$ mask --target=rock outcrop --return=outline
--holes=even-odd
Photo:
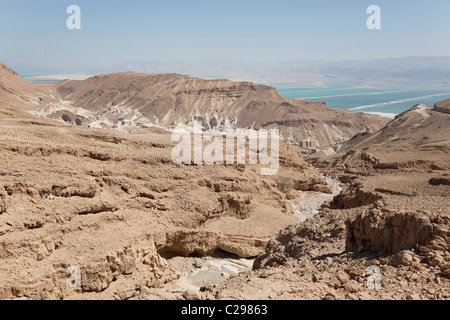
[[[442,101],[435,104],[433,108],[435,111],[443,113],[450,114],[450,99],[448,100]]]
[[[408,249],[413,249],[420,245],[426,245],[436,236],[438,236],[439,224],[433,224],[429,216],[425,214],[404,212],[402,213],[383,211],[375,209],[371,209],[366,213],[361,214],[354,218],[347,221],[347,235],[346,250],[349,252],[355,252],[357,253],[370,251],[379,252],[396,253]]]

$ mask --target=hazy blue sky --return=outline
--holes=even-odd
[[[450,0],[371,0],[338,0],[293,1],[285,0],[270,1],[262,0],[173,0],[155,1],[133,0],[121,1],[89,0],[0,0],[0,61],[13,65],[108,65],[127,61],[176,60],[194,61],[219,59],[267,62],[280,62],[296,60],[345,60],[408,56],[450,56]],[[73,4],[80,6],[82,11],[82,30],[71,31],[66,28],[67,7]],[[373,4],[380,5],[382,12],[382,31],[366,29],[367,7]]]

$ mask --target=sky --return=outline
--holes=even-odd
[[[124,1],[106,0],[0,0],[0,61],[12,66],[64,66],[109,65],[132,61],[174,61],[233,60],[263,62],[365,60],[375,58],[418,56],[450,56],[450,0],[370,0],[319,0],[311,1],[271,0],[207,0],[130,0]],[[69,16],[66,12],[68,5],[78,5],[81,9],[81,30],[69,30],[65,23]],[[366,11],[369,5],[378,5],[381,9],[381,30],[370,30],[365,26],[369,15]]]

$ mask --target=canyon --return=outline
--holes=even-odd
[[[63,81],[56,84],[33,83],[25,80],[5,65],[0,64],[0,267],[0,299],[196,299],[449,299],[450,279],[449,231],[450,221],[450,132],[449,101],[438,102],[433,108],[419,105],[390,121],[377,116],[328,108],[325,104],[285,99],[271,87],[250,83],[225,80],[205,80],[177,74],[154,75],[127,73],[94,76],[84,81]],[[179,165],[172,163],[171,152],[175,145],[170,136],[173,129],[189,127],[199,122],[205,130],[278,128],[284,138],[280,144],[280,168],[275,176],[260,176],[261,165]],[[366,285],[371,265],[381,268],[381,290],[369,290]],[[67,269],[73,265],[81,269],[80,289],[72,290],[67,285]]]

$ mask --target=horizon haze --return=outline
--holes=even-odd
[[[125,3],[98,1],[25,1],[13,2],[0,0],[0,29],[9,31],[0,33],[1,53],[0,60],[22,73],[33,73],[46,74],[70,72],[76,74],[122,70],[116,66],[127,66],[127,62],[158,61],[162,64],[180,61],[180,74],[183,69],[183,60],[190,64],[200,64],[204,61],[244,61],[261,64],[276,64],[303,61],[313,64],[317,62],[332,63],[338,61],[361,61],[399,57],[450,57],[450,42],[446,35],[450,34],[450,21],[446,18],[450,8],[449,1],[437,0],[432,7],[421,1],[358,1],[352,0],[344,3],[326,0],[312,2],[302,1],[233,1],[225,3],[196,0],[188,3],[175,0],[164,2],[131,0]],[[368,30],[366,22],[370,15],[366,11],[373,3],[381,8],[381,30]],[[69,6],[76,4],[80,9],[80,30],[70,30],[65,23],[72,16],[66,12]]]

